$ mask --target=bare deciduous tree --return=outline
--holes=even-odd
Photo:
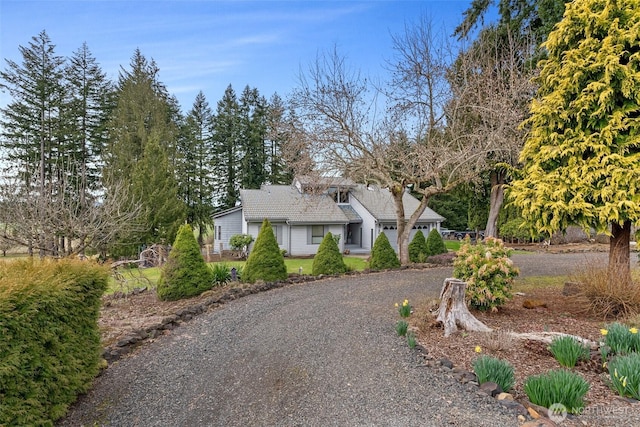
[[[445,40],[437,40],[428,21],[424,20],[416,27],[407,27],[405,35],[392,39],[398,54],[392,70],[392,79],[386,89],[376,89],[369,80],[356,71],[349,69],[344,59],[336,51],[320,56],[300,77],[300,83],[291,100],[300,121],[300,131],[304,133],[305,148],[315,162],[318,169],[327,175],[345,175],[359,182],[376,184],[390,190],[394,200],[397,219],[397,245],[401,263],[409,263],[408,246],[410,232],[426,208],[430,197],[450,190],[460,183],[474,179],[484,165],[486,149],[484,140],[472,137],[464,127],[457,125],[459,111],[453,103],[447,75],[449,68],[447,61],[443,56],[448,50]],[[419,196],[420,204],[414,212],[406,212],[403,200],[404,191],[411,191]],[[385,97],[389,102],[388,108],[379,111],[378,97]]]
[[[487,147],[486,170],[490,177],[491,189],[489,214],[484,236],[498,237],[497,220],[503,202],[507,171],[501,164],[516,166],[524,141],[525,132],[519,126],[528,114],[528,105],[535,92],[535,86],[531,80],[536,70],[528,62],[535,48],[535,44],[521,35],[518,39],[495,31],[485,30],[469,49],[459,55],[452,69],[450,80],[457,112],[457,125],[466,128],[466,134],[479,140],[475,143]]]
[[[139,208],[131,207],[130,195],[122,185],[118,186],[118,191],[108,198],[96,198],[89,204],[82,206],[74,196],[67,192],[59,192],[46,189],[44,195],[37,189],[28,190],[21,186],[5,184],[0,191],[0,222],[3,226],[2,240],[28,248],[30,255],[35,249],[42,256],[69,256],[83,253],[87,247],[99,248],[113,241],[118,235],[135,231],[138,227]]]

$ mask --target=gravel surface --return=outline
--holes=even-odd
[[[348,276],[291,286],[242,298],[197,317],[108,368],[96,381],[92,390],[80,399],[60,425],[65,426],[337,426],[519,426],[515,414],[453,379],[421,364],[404,339],[396,336],[394,326],[398,318],[393,303],[438,295],[444,278],[451,275],[450,267]],[[513,256],[523,275],[566,274],[567,266],[586,260],[585,254],[539,255],[518,255]],[[606,254],[590,254],[586,256],[606,259]]]

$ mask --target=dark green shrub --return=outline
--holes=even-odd
[[[268,282],[283,280],[287,279],[288,275],[283,256],[274,235],[272,227],[269,221],[265,219],[262,224],[257,239],[244,267],[242,280],[249,283],[253,283],[257,280],[261,280]]]
[[[204,260],[190,225],[184,224],[180,228],[173,246],[169,254],[167,262],[163,268],[157,287],[158,297],[162,300],[176,300],[196,296],[207,290],[211,289],[213,285],[213,273]]]
[[[411,241],[408,247],[410,261],[416,263],[423,262],[427,255],[427,250],[426,241],[424,235],[421,230],[418,230]]]
[[[448,251],[442,238],[439,231],[436,229],[432,229],[428,236],[426,240],[426,252],[427,256],[432,256],[440,254],[447,253]]]
[[[372,270],[380,270],[400,267],[400,262],[385,233],[380,233],[376,239],[371,253],[369,267]]]
[[[2,336],[0,340],[0,425],[53,425],[53,421],[65,415],[69,404],[73,403],[79,394],[88,390],[100,367],[102,351],[98,321],[102,295],[108,286],[108,269],[86,261],[60,260],[53,262],[38,262],[27,260],[0,264],[0,329]]]
[[[347,267],[340,252],[337,242],[332,233],[328,232],[324,237],[313,260],[312,269],[312,275],[318,275],[322,274],[326,275],[337,274],[342,274],[347,271]]]

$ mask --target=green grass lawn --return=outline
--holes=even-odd
[[[455,252],[459,250],[461,245],[461,242],[457,240],[444,240],[445,246],[449,251],[453,251]]]
[[[152,268],[138,269],[136,268],[119,270],[121,276],[119,281],[112,276],[110,280],[108,289],[106,293],[109,294],[116,292],[128,292],[136,288],[145,287],[151,288],[156,286],[160,276],[160,268]],[[302,274],[311,275],[313,258],[285,258],[285,264],[289,274],[300,272],[302,266]],[[346,264],[354,271],[363,271],[367,266],[366,259],[352,256],[343,257]],[[245,261],[223,261],[230,268],[240,268],[245,265]]]

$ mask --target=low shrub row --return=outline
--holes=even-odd
[[[108,270],[88,262],[65,260],[43,262],[25,260],[0,264],[0,367],[0,425],[50,425],[65,414],[69,404],[75,401],[78,394],[86,391],[99,370],[101,359],[100,331],[97,324],[102,296],[108,284]]]

